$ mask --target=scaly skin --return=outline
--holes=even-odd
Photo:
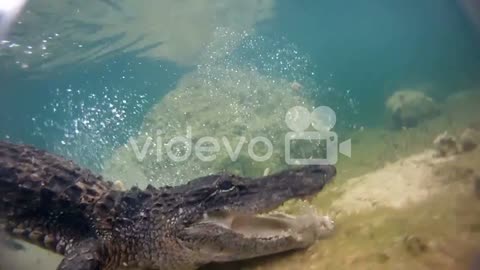
[[[150,186],[143,191],[135,187],[127,191],[115,190],[113,182],[103,181],[102,177],[77,166],[73,162],[30,146],[0,142],[0,220],[9,234],[66,256],[57,269],[70,270],[158,269],[167,270],[194,269],[206,263],[233,261],[268,255],[309,246],[318,238],[332,231],[333,226],[328,218],[312,215],[294,217],[281,214],[271,214],[257,215],[273,210],[287,200],[316,194],[336,175],[334,166],[307,166],[256,179],[249,179],[227,174],[213,175],[195,179],[182,186],[155,188]]]

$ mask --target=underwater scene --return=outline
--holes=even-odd
[[[64,0],[0,0],[0,269],[73,270],[157,269],[166,270],[221,269],[335,269],[419,269],[480,270],[480,0],[376,0],[360,1],[330,0]]]

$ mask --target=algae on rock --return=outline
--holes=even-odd
[[[128,183],[143,186],[152,181],[157,181],[161,184],[175,184],[184,183],[193,178],[222,171],[249,176],[260,176],[267,170],[275,171],[285,167],[284,154],[285,134],[289,131],[284,121],[287,110],[295,106],[304,106],[310,110],[314,108],[307,96],[307,91],[293,91],[289,81],[268,76],[251,69],[228,69],[220,67],[210,67],[207,72],[200,70],[187,75],[179,82],[178,87],[163,98],[146,116],[139,135],[122,148],[117,150],[113,158],[106,163],[104,174],[114,179],[137,181]],[[215,153],[201,153],[213,160],[204,162],[195,147],[197,143],[202,145],[217,148]],[[134,140],[140,153],[144,146],[149,146],[143,161],[136,157],[131,143]],[[271,142],[272,150],[271,156],[266,161],[257,161],[252,155],[268,157],[268,148],[264,142],[263,137]],[[174,157],[188,156],[187,160],[176,161],[167,153],[175,153]],[[185,147],[184,140],[191,141],[190,147]],[[216,141],[217,145],[211,143],[212,139]]]
[[[439,105],[430,97],[420,91],[407,89],[397,91],[390,97],[388,99],[386,103],[386,108],[388,113],[391,118],[392,123],[395,128],[407,128],[414,127],[420,124],[424,121],[430,119],[439,112]]]

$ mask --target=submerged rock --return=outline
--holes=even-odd
[[[386,103],[386,109],[394,128],[398,129],[414,127],[420,124],[424,121],[432,118],[439,113],[440,106],[430,97],[424,93],[419,91],[406,89],[408,90],[400,90],[396,92],[390,97],[388,99]]]
[[[403,242],[408,253],[414,256],[418,256],[424,253],[428,250],[428,245],[423,239],[418,236],[413,235],[409,235],[405,237]]]
[[[450,135],[446,130],[445,132],[439,135],[434,139],[433,143],[437,158],[438,157],[444,157],[457,154],[459,152],[457,140],[454,136]]]
[[[466,128],[458,139],[455,136],[451,135],[446,131],[436,137],[433,143],[437,158],[438,157],[443,157],[470,152],[476,149],[477,146],[480,141],[480,132],[469,128]]]
[[[467,128],[461,135],[459,139],[459,141],[460,147],[462,152],[469,152],[473,150],[477,147],[480,140],[480,132],[469,128]]]
[[[291,91],[291,81],[274,78],[249,70],[231,70],[211,67],[208,72],[200,70],[187,75],[179,82],[178,87],[165,96],[146,116],[138,136],[132,138],[127,145],[118,149],[111,160],[106,163],[104,174],[110,178],[124,180],[131,179],[138,182],[127,183],[128,185],[137,184],[144,187],[150,181],[157,181],[163,184],[179,184],[200,176],[223,171],[248,176],[260,176],[285,167],[285,135],[290,131],[285,122],[286,112],[293,107],[302,106],[312,112],[313,106],[306,90],[299,92]],[[298,150],[302,154],[308,155],[312,147],[308,146]],[[266,141],[271,142],[271,148],[267,145]],[[267,157],[265,160],[257,157]]]
[[[480,176],[478,175],[474,177],[474,191],[475,195],[479,200],[480,198]]]

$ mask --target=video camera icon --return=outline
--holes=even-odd
[[[330,130],[334,127],[336,120],[336,114],[330,107],[322,106],[315,108],[311,113],[307,108],[300,106],[295,106],[288,110],[286,114],[285,121],[290,130],[285,136],[285,160],[288,165],[333,165],[337,163],[339,152],[347,157],[351,157],[351,140],[349,139],[338,144],[338,137],[336,133]],[[324,157],[292,157],[292,142],[305,141],[312,143],[312,147],[320,147],[324,145]],[[305,131],[312,125],[315,131]]]

